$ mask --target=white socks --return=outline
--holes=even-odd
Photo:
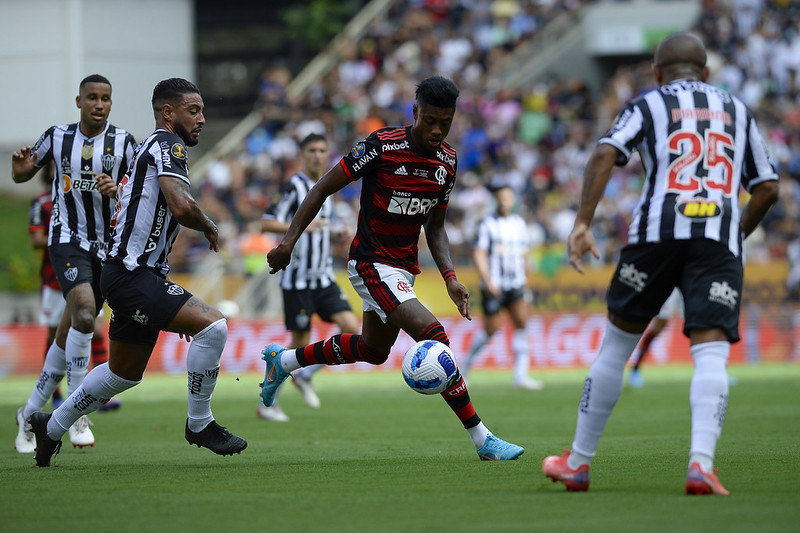
[[[473,341],[472,346],[468,355],[466,359],[466,363],[464,366],[464,370],[469,370],[472,364],[474,359],[480,351],[486,344],[490,338],[484,329],[480,329],[475,335]]]
[[[68,332],[65,345],[66,361],[67,387],[67,394],[70,395],[82,384],[84,379],[87,374],[91,351],[91,341],[93,336],[93,332],[83,333],[71,327]]]
[[[293,375],[296,379],[311,380],[314,374],[326,366],[321,364],[316,364],[305,367],[299,368],[295,371],[293,371]]]
[[[721,433],[727,409],[729,385],[726,367],[730,349],[730,342],[718,341],[693,345],[690,350],[694,360],[695,368],[690,388],[690,401],[692,420],[690,462],[699,462],[704,471],[711,471],[717,441]]]
[[[476,449],[478,449],[483,446],[488,435],[491,434],[487,427],[481,422],[477,424],[478,425],[466,429],[472,439]]]
[[[527,335],[525,329],[515,329],[512,338],[512,347],[515,358],[513,377],[515,382],[522,382],[529,379],[528,373],[529,365],[529,358],[527,342]]]
[[[34,412],[41,411],[54,392],[65,375],[66,362],[64,349],[60,348],[54,341],[49,348],[47,353],[41,374],[23,410],[23,417],[27,420]]]
[[[643,333],[627,333],[609,322],[597,358],[591,367],[587,376],[579,406],[576,431],[572,447],[577,460],[582,456],[589,458],[594,456],[597,445],[612,411],[621,393],[625,366],[627,361]]]
[[[219,363],[227,338],[227,324],[225,319],[220,319],[205,328],[194,336],[189,348],[187,355],[188,387],[188,425],[190,430],[196,433],[205,428],[210,422],[214,420],[210,405],[211,397],[216,384],[219,370]]]
[[[297,358],[296,349],[286,349],[281,353],[280,358],[280,363],[284,371],[291,373],[300,368],[301,366]]]
[[[48,435],[55,440],[60,440],[61,436],[82,416],[95,411],[113,397],[141,382],[123,379],[109,370],[108,363],[103,363],[88,373],[82,384],[59,408],[55,410],[47,426]]]

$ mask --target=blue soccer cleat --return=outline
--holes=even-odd
[[[487,461],[508,460],[515,460],[524,453],[524,448],[511,443],[506,442],[490,433],[487,437],[483,445],[477,452],[481,460]]]
[[[276,392],[280,385],[290,374],[283,369],[280,363],[280,356],[286,349],[282,346],[275,343],[271,343],[262,350],[263,357],[262,358],[266,363],[265,376],[264,380],[260,385],[262,389],[260,396],[264,405],[269,407],[273,404]]]

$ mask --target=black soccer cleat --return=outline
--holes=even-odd
[[[204,429],[196,433],[190,430],[187,419],[185,431],[185,437],[188,443],[207,448],[219,455],[232,455],[242,452],[247,446],[246,440],[227,431],[225,427],[221,426],[212,420]]]
[[[52,415],[51,413],[36,412],[29,417],[28,421],[35,436],[36,443],[35,456],[35,460],[38,467],[46,467],[50,466],[51,459],[54,455],[59,453],[62,443],[61,439],[57,441],[50,438],[47,433],[47,424]]]

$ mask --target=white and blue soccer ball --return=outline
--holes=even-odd
[[[445,344],[432,340],[423,340],[415,344],[406,352],[402,362],[402,372],[404,380],[414,390],[422,394],[439,394],[453,384],[458,374],[456,359],[453,353]]]

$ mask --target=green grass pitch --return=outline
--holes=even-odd
[[[554,371],[539,374],[547,386],[540,392],[512,390],[508,373],[475,372],[469,384],[473,403],[491,431],[527,449],[517,462],[480,462],[467,435],[439,397],[420,396],[406,387],[398,372],[318,374],[317,386],[323,405],[319,411],[305,408],[295,388],[288,385],[280,401],[292,421],[280,425],[255,418],[259,376],[222,374],[212,403],[218,421],[250,442],[243,454],[224,458],[188,445],[183,438],[187,391],[184,378],[153,375],[120,397],[124,405],[119,412],[93,414],[97,447],[79,452],[67,442],[51,468],[35,468],[32,455],[20,455],[13,450],[15,409],[27,398],[35,377],[0,379],[0,477],[0,530],[5,532],[64,531],[98,532],[217,531],[647,531],[800,531],[800,365],[768,365],[730,368],[739,383],[731,389],[728,417],[719,446],[716,464],[731,496],[688,497],[682,494],[689,442],[689,367],[647,368],[644,389],[626,388],[609,423],[592,467],[592,484],[589,493],[570,494],[541,475],[541,459],[571,444],[584,370]]]

